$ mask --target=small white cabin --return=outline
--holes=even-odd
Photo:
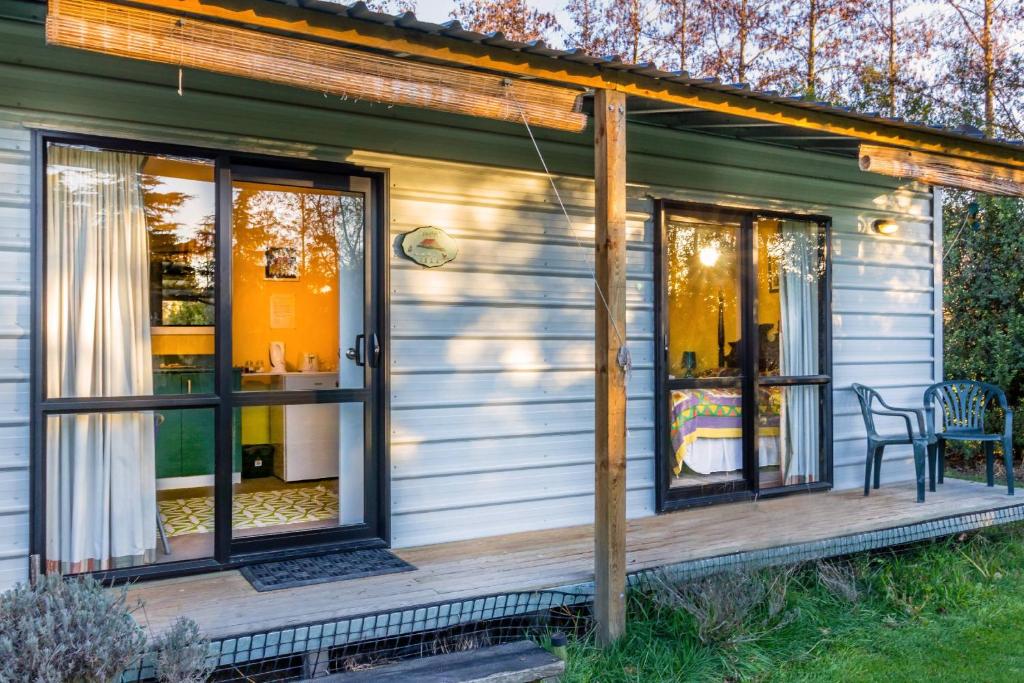
[[[552,49],[325,2],[217,3],[0,0],[0,334],[0,590],[43,570],[135,581],[157,626],[187,612],[227,648],[289,628],[485,596],[571,586],[580,594],[594,577],[595,429],[609,405],[595,399],[595,323],[625,311],[604,340],[630,351],[625,393],[625,571],[817,555],[890,544],[1020,516],[1010,499],[980,485],[952,481],[916,505],[910,447],[887,453],[881,490],[864,499],[865,429],[850,383],[871,384],[897,403],[919,405],[925,388],[942,378],[941,195],[927,183],[859,170],[860,145],[870,143],[1022,166],[1024,148]],[[140,53],[146,13],[190,32],[203,25],[295,43],[297,70],[315,49],[332,46],[425,69],[462,69],[466,80],[428,82],[419,108],[382,86],[379,100],[337,95],[309,69],[304,86],[256,73],[258,61],[227,65],[192,32],[188,59],[157,52]],[[608,197],[595,189],[594,89],[615,87],[625,94],[624,288],[595,297],[595,282],[614,282],[595,256],[595,221]],[[236,571],[248,565],[343,547],[388,547],[417,567],[413,573],[257,594]],[[477,80],[494,74],[525,98],[542,86],[529,116],[470,116]],[[465,104],[433,92],[466,87]]]

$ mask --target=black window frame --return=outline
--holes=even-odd
[[[46,421],[50,415],[166,409],[206,408],[215,411],[214,555],[209,558],[181,560],[90,573],[99,580],[112,583],[148,578],[163,578],[221,570],[279,558],[323,553],[342,548],[388,545],[390,540],[389,451],[389,304],[388,172],[350,164],[235,152],[193,146],[37,129],[32,136],[31,334],[30,351],[30,551],[34,566],[46,566]],[[209,160],[213,165],[215,189],[215,313],[214,392],[209,394],[52,398],[46,396],[45,312],[47,147],[50,143],[94,147],[98,149]],[[240,391],[233,388],[231,345],[232,169],[238,169],[248,176],[258,169],[277,179],[369,178],[371,186],[366,198],[374,204],[373,224],[367,226],[365,273],[365,333],[377,335],[380,350],[374,365],[366,363],[364,388],[277,392]],[[364,521],[360,524],[232,539],[231,516],[232,482],[233,412],[245,406],[315,404],[320,403],[361,403],[364,407]]]
[[[696,506],[832,489],[833,484],[832,335],[832,219],[827,215],[734,207],[657,198],[654,208],[654,275],[655,355],[655,422],[656,511],[665,512]],[[740,225],[738,251],[741,255],[739,279],[741,377],[720,379],[716,386],[742,387],[743,393],[742,427],[743,441],[743,470],[741,479],[689,487],[672,487],[671,459],[672,455],[668,393],[675,388],[707,387],[710,383],[668,377],[669,322],[667,312],[666,213],[672,211],[711,215]],[[757,219],[791,220],[814,223],[819,226],[819,249],[824,265],[823,277],[819,278],[819,304],[820,374],[809,376],[759,376],[758,344],[750,342],[757,338],[758,274]],[[820,396],[819,436],[823,452],[823,472],[820,480],[812,483],[760,488],[757,435],[758,411],[757,393],[760,387],[780,387],[818,385]]]

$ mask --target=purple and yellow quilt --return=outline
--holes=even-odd
[[[685,461],[687,448],[700,438],[723,439],[742,439],[742,395],[740,389],[688,389],[671,391],[671,439],[675,456],[674,472],[678,476]],[[774,436],[779,434],[778,410],[762,405],[760,415],[759,436]]]

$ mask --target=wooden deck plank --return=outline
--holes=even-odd
[[[131,588],[130,599],[141,599],[146,606],[137,617],[157,633],[182,614],[194,618],[206,634],[215,638],[488,594],[564,586],[593,581],[593,539],[590,525],[400,550],[395,553],[418,568],[414,571],[270,592],[258,594],[237,571],[141,583]],[[923,504],[915,503],[912,485],[885,486],[866,499],[857,491],[822,493],[699,508],[629,521],[627,534],[627,569],[632,572],[691,560],[807,542],[918,523],[961,514],[1024,505],[1024,498],[1008,497],[1003,488],[990,489],[981,484],[950,479]]]

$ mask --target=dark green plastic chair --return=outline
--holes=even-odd
[[[954,380],[934,384],[925,391],[924,404],[928,417],[928,424],[935,430],[936,442],[929,450],[937,451],[939,483],[944,481],[946,441],[970,442],[974,440],[983,444],[986,461],[987,484],[994,487],[994,447],[996,442],[1001,442],[1008,481],[1008,495],[1014,495],[1014,483],[1012,445],[1012,423],[1013,413],[1002,389],[996,385],[968,380]],[[986,431],[986,419],[989,409],[997,406],[1002,409],[1004,416],[1002,433]]]
[[[880,468],[885,447],[892,445],[911,445],[913,449],[917,488],[917,502],[925,502],[925,466],[926,456],[931,454],[935,439],[929,428],[924,409],[894,407],[884,401],[878,391],[866,386],[856,383],[851,386],[859,401],[867,433],[867,453],[865,475],[864,496],[869,495],[873,477],[873,488],[878,489],[880,485]],[[877,416],[901,418],[905,421],[906,433],[880,434],[873,419]],[[930,480],[930,490],[936,491],[936,464],[934,458],[928,460]],[[915,435],[911,420],[911,414],[916,418],[918,431]]]

